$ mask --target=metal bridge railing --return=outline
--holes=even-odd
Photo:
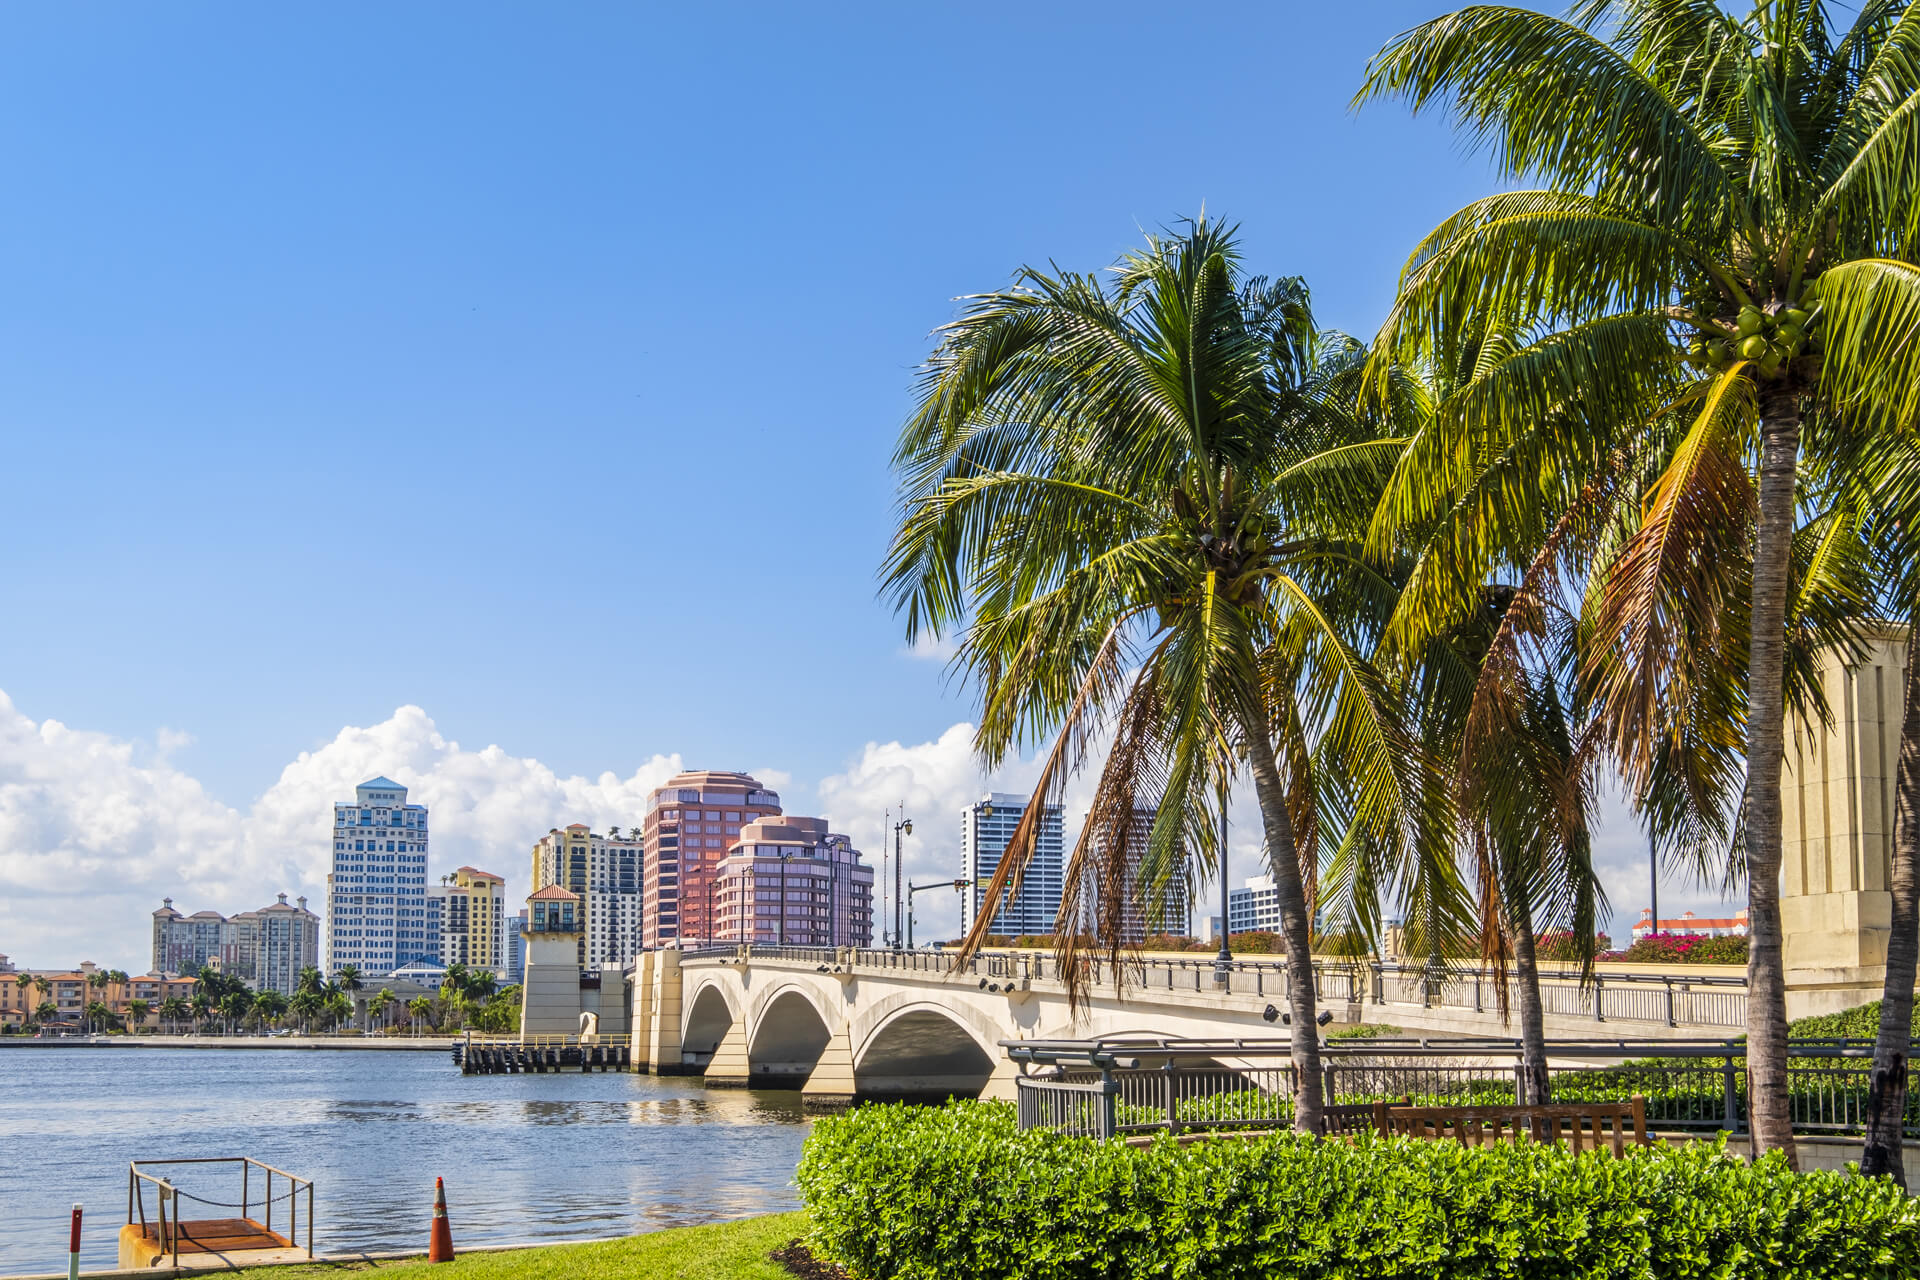
[[[1604,973],[1585,981],[1571,969],[1548,969],[1541,973],[1541,996],[1547,1014],[1600,1022],[1640,1022],[1671,1027],[1744,1029],[1746,1016],[1746,980],[1743,971],[1727,974]],[[1321,1002],[1412,1006],[1492,1012],[1498,1008],[1498,985],[1492,970],[1328,959],[1314,964],[1315,990]],[[1138,991],[1235,994],[1282,1001],[1291,995],[1288,965],[1279,958],[1236,958],[1224,965],[1209,957],[1146,956],[1122,961],[1124,985]],[[861,970],[955,976],[953,955],[931,950],[803,947],[756,944],[689,952],[687,956],[796,961],[816,965],[848,965]],[[1057,962],[1046,951],[979,951],[957,975],[1024,984],[1061,982]],[[1113,976],[1103,960],[1093,961],[1093,984],[1110,984]]]
[[[1290,1125],[1297,1078],[1286,1041],[1116,1038],[1093,1041],[1002,1041],[1023,1074],[1017,1082],[1022,1126],[1114,1134],[1228,1128],[1275,1128]],[[1608,1102],[1643,1094],[1649,1126],[1683,1133],[1746,1132],[1747,1088],[1743,1041],[1618,1041],[1549,1042],[1549,1078],[1555,1102]],[[1323,1044],[1322,1086],[1329,1105],[1411,1098],[1416,1106],[1502,1105],[1517,1102],[1522,1073],[1517,1048],[1512,1040],[1379,1040]],[[1794,1128],[1803,1134],[1856,1134],[1863,1131],[1873,1048],[1871,1041],[1803,1040],[1789,1045],[1788,1087]],[[1903,1128],[1908,1137],[1920,1137],[1920,1089],[1910,1088]]]

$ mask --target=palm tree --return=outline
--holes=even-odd
[[[398,1002],[391,988],[382,988],[370,1003],[370,1015],[381,1019],[384,1028],[386,1018],[390,1009]]]
[[[354,996],[363,986],[362,974],[355,965],[344,965],[335,974],[334,985],[337,991],[344,994],[348,1003],[347,1019],[350,1026],[355,1004]]]
[[[102,1000],[89,1001],[85,1008],[85,1016],[89,1027],[98,1032],[104,1032],[109,1028],[113,1015],[107,1005]]]
[[[196,990],[189,1002],[189,1008],[196,1026],[204,1027],[218,1007],[213,998],[204,991]]]
[[[218,1003],[219,1012],[227,1019],[227,1029],[229,1034],[235,1033],[248,1015],[252,1012],[254,1001],[250,993],[239,991],[224,996]]]
[[[332,993],[325,997],[321,1011],[336,1026],[343,1022],[350,1022],[354,1011],[353,1001],[344,989],[335,989]]]
[[[1794,1154],[1787,1093],[1784,976],[1778,890],[1790,573],[1803,429],[1815,452],[1830,449],[1820,434],[1844,414],[1886,425],[1908,422],[1920,397],[1920,357],[1911,328],[1920,311],[1920,272],[1914,266],[1919,19],[1902,0],[1867,4],[1850,30],[1835,30],[1819,0],[1766,0],[1741,16],[1688,0],[1584,0],[1567,20],[1508,7],[1473,6],[1414,28],[1376,55],[1358,102],[1387,96],[1448,109],[1473,144],[1493,148],[1502,178],[1542,184],[1477,201],[1443,224],[1416,250],[1381,338],[1383,350],[1426,349],[1448,359],[1494,322],[1536,335],[1536,354],[1483,396],[1475,446],[1498,448],[1517,422],[1539,422],[1571,398],[1608,413],[1579,415],[1560,455],[1593,476],[1624,442],[1667,435],[1677,411],[1687,426],[1653,492],[1691,496],[1694,510],[1735,511],[1752,534],[1745,692],[1728,714],[1744,718],[1744,847],[1751,927],[1748,1072],[1754,1148]],[[1647,589],[1664,548],[1661,527],[1616,562],[1599,642],[1642,657],[1662,651],[1659,610],[1670,602]],[[1659,729],[1621,714],[1630,780],[1644,801]],[[1646,703],[1657,669],[1627,661],[1616,694]],[[1696,517],[1693,534],[1716,533]]]
[[[1076,991],[1084,966],[1080,897],[1090,879],[1116,885],[1137,857],[1140,880],[1160,894],[1171,877],[1218,866],[1216,811],[1240,766],[1251,774],[1279,899],[1288,962],[1298,1128],[1317,1133],[1322,1103],[1311,948],[1313,853],[1319,847],[1387,849],[1407,867],[1434,853],[1419,806],[1435,797],[1420,755],[1386,706],[1382,684],[1344,632],[1344,619],[1378,584],[1354,554],[1378,489],[1403,441],[1376,439],[1327,395],[1347,348],[1316,333],[1304,283],[1244,276],[1231,227],[1203,219],[1122,259],[1108,289],[1095,277],[1023,269],[1011,290],[968,299],[964,317],[944,329],[895,454],[904,506],[886,569],[887,589],[906,618],[907,639],[961,633],[956,665],[980,681],[984,705],[974,745],[989,768],[1030,739],[1060,727],[1029,805],[985,894],[994,903],[1017,891],[1046,801],[1056,803],[1090,736],[1104,721],[1116,734],[1067,879],[1055,947]],[[1136,801],[1159,810],[1143,852],[1133,826]],[[996,911],[983,909],[964,950],[982,945]],[[1443,856],[1406,877],[1451,879]],[[1100,925],[1111,955],[1118,948],[1117,917]],[[1321,832],[1329,815],[1347,829]]]
[[[58,1009],[52,1001],[43,1001],[35,1010],[35,1018],[43,1024],[58,1017]]]
[[[477,1000],[484,1001],[493,995],[498,986],[498,978],[494,972],[480,968],[472,968],[467,971],[462,989],[465,994]]]
[[[179,1021],[189,1013],[187,1003],[177,996],[168,996],[161,1001],[158,1014],[166,1021],[173,1032],[177,1034]]]
[[[152,1008],[147,1000],[139,998],[130,999],[127,1006],[127,1019],[130,1032],[136,1032],[144,1026]]]
[[[443,979],[443,988],[449,988],[457,993],[465,993],[471,980],[469,968],[462,962],[456,961],[447,966]]]
[[[432,1011],[433,1003],[426,996],[416,996],[406,1006],[411,1020],[414,1033],[418,1034],[418,1026],[421,1021],[429,1019]]]
[[[253,1009],[265,1025],[275,1024],[286,1013],[288,1006],[288,998],[278,990],[269,989],[260,991],[254,998]]]

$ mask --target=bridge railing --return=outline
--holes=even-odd
[[[1022,1127],[1050,1127],[1091,1136],[1203,1129],[1284,1127],[1291,1124],[1297,1081],[1288,1042],[1268,1040],[1203,1041],[1112,1039],[1088,1042],[1002,1041],[1023,1072],[1017,1083]],[[1555,1101],[1600,1103],[1643,1094],[1649,1125],[1679,1133],[1747,1132],[1747,1082],[1743,1041],[1549,1042],[1549,1079]],[[1409,1098],[1421,1106],[1509,1105],[1517,1099],[1522,1067],[1513,1041],[1369,1040],[1363,1045],[1323,1044],[1322,1095],[1332,1105]],[[1789,1044],[1788,1088],[1794,1129],[1804,1134],[1853,1135],[1863,1132],[1873,1047],[1870,1041],[1808,1040]],[[1910,1087],[1902,1131],[1910,1138],[1920,1137],[1920,1091]]]
[[[1604,973],[1584,981],[1573,969],[1551,968],[1541,973],[1541,994],[1546,1014],[1602,1022],[1641,1022],[1671,1027],[1743,1029],[1747,1018],[1745,974]],[[1320,960],[1314,964],[1315,988],[1321,1003],[1396,1005],[1490,1013],[1500,1008],[1494,972],[1477,966],[1439,968],[1365,960]],[[1136,990],[1242,995],[1284,1002],[1291,994],[1287,963],[1279,958],[1235,958],[1224,964],[1210,957],[1148,956],[1123,959],[1123,986]],[[722,956],[835,965],[851,963],[856,969],[952,976],[955,956],[942,951],[876,948],[830,948],[753,944],[688,952],[687,957]],[[1001,950],[977,952],[964,967],[964,976],[1029,984],[1061,982],[1057,961],[1048,952]],[[1093,985],[1111,983],[1111,972],[1102,960],[1093,961]]]

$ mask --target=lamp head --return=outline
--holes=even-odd
[[[913,830],[913,825],[912,820],[908,819],[901,824],[901,828],[905,834],[912,834]]]

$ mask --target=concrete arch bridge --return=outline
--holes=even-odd
[[[985,951],[955,973],[950,955],[924,951],[753,946],[647,952],[624,970],[613,967],[585,977],[529,964],[522,1034],[571,1032],[584,1009],[598,1014],[601,1034],[628,1036],[632,1069],[664,1074],[700,1074],[713,1083],[798,1088],[813,1102],[1012,1095],[1016,1071],[1000,1042],[1140,1034],[1199,1040],[1274,1037],[1286,1002],[1286,965],[1274,959],[1236,961],[1223,975],[1207,956],[1151,955],[1131,963],[1121,992],[1108,974],[1075,1014],[1050,953]],[[1745,1023],[1745,975],[1737,967],[1726,976],[1641,971],[1604,973],[1596,986],[1559,974],[1545,982],[1549,1036],[1591,1037],[1604,1022],[1610,1034],[1639,1038],[1731,1033]],[[1387,1023],[1414,1031],[1503,1034],[1491,979],[1457,971],[1441,979],[1390,964],[1315,964],[1320,1003],[1338,1021]]]

